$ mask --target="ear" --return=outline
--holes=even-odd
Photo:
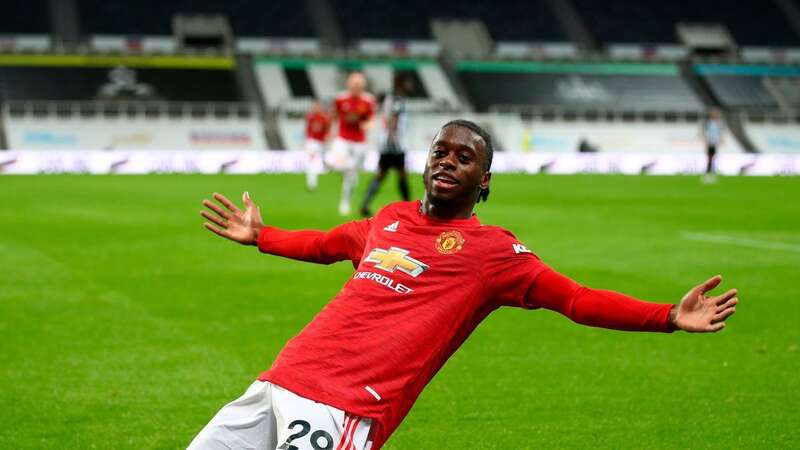
[[[492,174],[490,171],[486,171],[482,176],[482,177],[481,181],[479,185],[481,189],[485,189],[489,188],[490,183]]]

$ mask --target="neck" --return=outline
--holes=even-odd
[[[421,206],[421,213],[437,219],[447,220],[456,219],[469,219],[472,215],[472,211],[474,206],[474,202],[464,205],[454,202],[442,202],[430,197],[426,191]]]

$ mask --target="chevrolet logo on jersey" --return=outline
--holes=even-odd
[[[408,256],[409,251],[395,247],[391,247],[388,251],[383,249],[377,248],[372,250],[364,261],[375,263],[375,267],[388,272],[394,272],[398,270],[411,276],[416,277],[429,268],[429,266],[415,259]]]

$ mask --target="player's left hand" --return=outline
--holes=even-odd
[[[725,320],[735,313],[735,307],[738,303],[737,290],[731,289],[718,296],[705,295],[720,284],[722,280],[721,275],[717,275],[690,290],[683,298],[679,304],[674,307],[672,324],[678,329],[690,332],[717,332],[725,327]]]

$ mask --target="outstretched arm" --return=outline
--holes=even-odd
[[[705,295],[718,286],[723,279],[719,274],[691,289],[673,309],[672,314],[672,321],[677,329],[692,332],[717,332],[725,327],[725,320],[735,313],[738,300],[736,289],[731,289],[718,296]]]
[[[243,211],[221,194],[216,193],[212,196],[225,208],[205,199],[202,204],[209,210],[202,210],[201,215],[209,221],[204,223],[205,227],[216,234],[244,245],[256,245],[262,252],[298,260],[326,264],[349,259],[356,266],[362,254],[369,228],[369,220],[364,220],[346,223],[326,232],[314,230],[288,231],[263,224],[258,206],[253,203],[247,192],[242,197],[247,209]]]
[[[338,226],[328,231],[308,230],[290,231],[268,226],[264,227],[258,237],[257,245],[261,252],[303,261],[325,264],[346,260],[352,261],[354,267],[357,267],[362,255],[369,227],[369,219],[350,222]]]
[[[213,198],[219,202],[221,206],[205,198],[202,203],[208,210],[201,210],[201,216],[208,220],[203,224],[206,229],[220,236],[244,245],[256,245],[259,234],[264,226],[259,207],[252,202],[248,192],[244,192],[242,199],[246,208],[243,212],[236,205],[224,196],[218,193],[213,193]]]
[[[726,319],[735,313],[735,305],[739,302],[734,288],[718,296],[709,296],[705,294],[721,283],[721,276],[716,276],[690,290],[677,305],[645,302],[617,292],[593,289],[580,285],[567,277],[549,269],[539,275],[527,297],[527,303],[560,312],[575,322],[591,326],[630,331],[662,331],[667,332],[678,330],[693,332],[715,332],[724,328]]]

